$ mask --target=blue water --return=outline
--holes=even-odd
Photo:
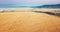
[[[16,5],[0,5],[0,8],[31,8],[33,6],[28,6]]]
[[[40,6],[34,6],[22,5],[0,5],[0,8],[60,8],[60,6],[56,5],[52,6],[54,5],[50,5]]]

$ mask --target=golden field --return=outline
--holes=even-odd
[[[0,32],[60,32],[60,17],[54,16],[55,15],[50,15],[42,13],[30,12],[7,12],[3,13],[0,13]]]

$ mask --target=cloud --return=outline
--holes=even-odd
[[[0,5],[3,4],[15,4],[18,5],[16,4],[21,5],[42,5],[53,4],[60,4],[60,0],[0,0]]]

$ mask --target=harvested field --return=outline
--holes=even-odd
[[[50,15],[42,13],[30,12],[7,12],[3,13],[0,13],[0,32],[60,32],[60,17],[54,16],[55,15]]]

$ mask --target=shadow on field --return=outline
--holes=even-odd
[[[60,13],[56,13],[48,12],[37,11],[33,11],[39,13],[43,13],[47,14],[56,16],[60,17]]]

